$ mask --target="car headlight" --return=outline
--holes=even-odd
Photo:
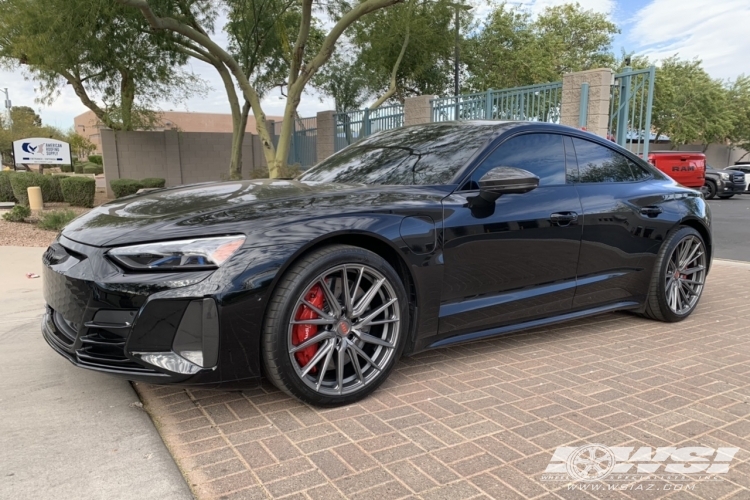
[[[132,270],[205,270],[216,269],[232,256],[242,245],[245,240],[245,235],[236,235],[223,237],[201,238],[150,243],[114,248],[107,253],[114,260],[125,267]]]
[[[720,175],[722,179],[727,180],[731,178],[731,175],[728,173],[721,172]]]

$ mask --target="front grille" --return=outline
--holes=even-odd
[[[128,358],[125,354],[125,339],[105,329],[89,329],[87,334],[80,337],[80,348],[75,351],[80,363],[110,369],[143,372],[152,372],[154,371],[144,367]]]
[[[82,327],[68,320],[59,312],[49,307],[48,312],[52,320],[48,325],[57,344],[66,351],[75,355],[77,363],[88,367],[127,372],[148,373],[157,373],[153,370],[145,367],[133,361],[125,355],[125,344],[131,326],[131,322],[109,323],[99,323],[91,322],[85,323]],[[97,318],[109,319],[135,316],[135,311],[99,311]]]
[[[736,184],[743,184],[744,186],[745,180],[745,174],[743,173],[734,173],[733,176],[733,183]]]

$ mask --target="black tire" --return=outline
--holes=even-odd
[[[657,257],[653,272],[643,315],[651,319],[668,322],[677,322],[686,319],[696,308],[704,287],[707,270],[708,256],[705,242],[700,234],[695,229],[685,226],[681,226],[673,232],[663,244]],[[702,280],[703,284],[697,288],[697,295],[694,303],[687,311],[675,312],[668,303],[667,292],[668,269],[675,250],[680,244],[689,240],[698,240],[705,258]]]
[[[705,199],[714,199],[716,195],[717,191],[717,187],[714,181],[710,180],[706,180],[704,187],[702,190]]]
[[[734,195],[735,194],[731,194],[727,195],[720,195],[719,198],[722,199],[729,199],[733,197]]]
[[[409,312],[408,297],[401,279],[394,269],[381,256],[362,248],[344,245],[331,245],[311,252],[293,265],[282,277],[273,293],[265,315],[261,350],[265,371],[270,381],[282,391],[306,403],[318,406],[336,406],[350,404],[366,397],[385,381],[403,352],[409,329]],[[396,301],[391,310],[396,318],[394,327],[382,326],[383,330],[391,327],[391,347],[380,347],[362,343],[357,344],[364,350],[371,348],[378,352],[367,351],[375,362],[373,366],[355,353],[357,367],[356,375],[352,375],[355,361],[346,349],[361,340],[355,333],[357,326],[353,315],[348,327],[340,328],[340,323],[316,327],[316,333],[308,338],[324,332],[333,338],[317,344],[316,351],[331,350],[334,364],[330,365],[328,359],[318,361],[312,371],[307,374],[302,373],[307,366],[300,362],[295,366],[294,355],[289,352],[294,348],[291,323],[301,307],[300,300],[308,294],[317,283],[325,282],[327,274],[340,266],[348,266],[343,270],[345,277],[348,269],[367,269],[379,274],[389,284],[380,286],[380,293],[395,294]],[[342,394],[343,383],[327,387],[312,388],[310,378],[315,372],[321,380],[333,369],[335,378],[338,374],[339,360],[346,360],[342,365],[348,367],[351,392]],[[356,303],[360,282],[351,287],[354,291],[350,304]],[[332,311],[326,294],[326,304],[320,309],[328,314]],[[341,293],[339,303],[343,303],[343,287],[337,288],[331,279],[331,285]],[[351,332],[348,337],[338,330],[347,331]],[[313,366],[314,357],[306,363]],[[338,390],[340,394],[329,394],[333,390]],[[377,370],[372,367],[383,363]],[[366,378],[361,374],[369,370]],[[388,355],[382,354],[387,349]]]

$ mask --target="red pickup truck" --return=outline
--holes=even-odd
[[[706,160],[704,153],[693,152],[663,151],[665,152],[650,152],[648,156],[648,162],[684,186],[699,190],[705,185]]]

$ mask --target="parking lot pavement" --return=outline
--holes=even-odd
[[[698,311],[681,324],[666,324],[617,313],[482,342],[436,350],[402,360],[384,386],[368,399],[347,407],[323,410],[303,405],[268,386],[244,392],[226,392],[141,385],[136,386],[198,498],[352,498],[375,499],[407,497],[429,499],[493,498],[497,499],[690,498],[743,500],[750,498],[750,328],[747,305],[750,300],[750,264],[715,261]],[[613,473],[602,482],[571,482],[564,461],[574,447],[600,443],[599,453],[613,452],[619,470],[650,472],[662,475],[617,482]],[[710,476],[717,480],[694,481],[695,476],[663,473],[694,466],[702,470],[732,450],[714,453],[719,448],[738,448],[732,459],[720,463],[729,472]],[[676,462],[687,445],[710,457],[706,462]],[[556,448],[569,447],[561,459],[552,459]],[[551,462],[557,481],[544,474]]]
[[[717,199],[708,201],[712,212],[714,228],[713,228],[715,243],[715,255],[720,258],[746,261],[750,261],[750,194],[741,194],[725,200]]]
[[[178,500],[194,498],[147,414],[135,406],[139,399],[128,382],[75,368],[49,348],[40,334],[40,321],[44,306],[41,290],[41,279],[27,279],[26,272],[41,273],[42,248],[0,247],[0,396],[0,499],[16,500],[27,499],[174,499]]]

